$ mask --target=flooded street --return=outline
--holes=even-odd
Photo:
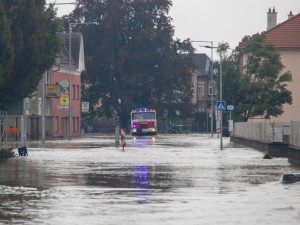
[[[300,173],[300,168],[293,167],[288,163],[287,158],[277,158],[265,161],[261,152],[245,147],[236,147],[224,137],[224,150],[220,150],[220,140],[216,137],[212,139],[207,135],[193,134],[191,135],[159,135],[155,137],[137,137],[127,136],[127,145],[124,150],[114,147],[114,136],[93,136],[71,141],[48,141],[45,148],[41,148],[38,143],[31,143],[28,148],[28,157],[16,157],[0,163],[0,224],[111,224],[141,224],[162,225],[219,224],[225,225],[281,224],[298,225],[300,221],[300,183],[286,184],[279,182],[281,175],[285,173]]]

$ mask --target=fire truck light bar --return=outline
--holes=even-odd
[[[141,112],[139,113],[144,112],[149,112],[147,111],[151,112],[156,111],[148,108],[141,108],[139,109],[132,110],[132,112]]]

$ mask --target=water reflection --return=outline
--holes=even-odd
[[[139,190],[139,195],[142,196],[148,196],[147,189],[149,185],[148,178],[148,166],[146,165],[144,166],[133,166],[133,171],[132,180],[133,184],[137,184],[137,187],[133,187],[133,189],[138,188]],[[137,202],[145,204],[149,203],[147,201],[147,200],[144,200],[140,201]]]
[[[133,140],[133,146],[136,147],[142,147],[140,148],[148,147],[150,145],[155,145],[156,143],[156,139],[155,137],[147,138],[140,138],[134,137]]]

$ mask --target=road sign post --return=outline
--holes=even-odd
[[[220,149],[223,150],[223,139],[222,141],[223,137],[222,124],[222,113],[225,109],[226,111],[226,101],[217,101],[217,110],[220,111]]]
[[[234,110],[234,106],[232,104],[228,104],[227,107],[227,109],[230,113],[230,117],[228,130],[231,138],[231,135],[234,130],[233,120],[231,118],[231,110],[232,112]]]
[[[231,111],[235,110],[234,109],[234,106],[232,104],[228,104],[227,106],[227,110],[230,111],[230,121],[231,119]]]

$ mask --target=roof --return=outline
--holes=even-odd
[[[269,30],[262,33],[265,35],[265,39],[266,43],[272,43],[277,48],[299,48],[300,50],[300,13],[280,24]],[[240,49],[245,48],[245,47],[250,41],[251,40],[248,41],[241,44],[236,48]]]
[[[193,62],[196,66],[196,70],[198,70],[204,72],[204,73],[208,71],[207,64],[208,66],[208,60],[209,60],[206,54],[194,54],[192,57]]]
[[[195,71],[199,73],[200,74],[205,75],[203,74],[208,74],[209,68],[209,63],[210,61],[207,55],[203,53],[200,54],[198,53],[192,55],[192,60],[196,68],[195,67]],[[187,57],[187,54],[181,54],[182,57]]]
[[[72,33],[71,36],[71,52],[72,62],[73,66],[74,64],[78,66],[79,64],[80,47],[81,37],[81,33]],[[64,64],[68,64],[69,62],[69,33],[62,33],[60,34],[63,40],[62,47],[60,63]]]

